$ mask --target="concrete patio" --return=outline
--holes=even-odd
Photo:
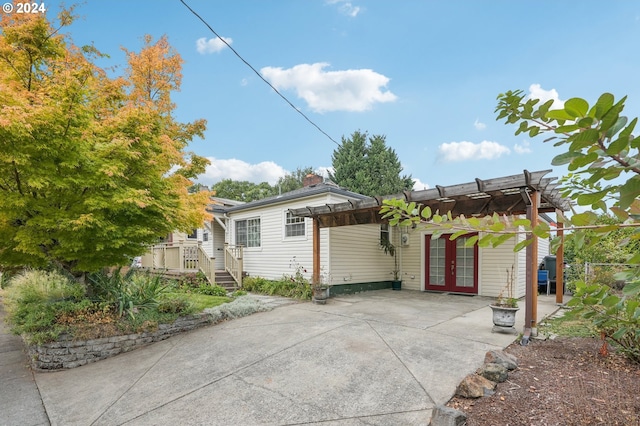
[[[433,407],[449,400],[459,382],[482,364],[486,351],[507,347],[517,336],[492,332],[490,298],[403,291],[380,290],[331,298],[325,306],[279,299],[280,306],[273,310],[201,329],[128,353],[71,370],[50,373],[36,372],[35,378],[48,419],[52,425],[147,425],[170,424],[245,425],[314,425],[428,425]],[[551,314],[558,309],[553,296],[539,296],[538,319]],[[522,330],[524,312],[521,308],[517,320],[518,330]],[[0,424],[13,424],[4,415],[1,409]]]

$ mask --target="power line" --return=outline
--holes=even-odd
[[[286,102],[307,121],[334,143],[339,146],[341,145],[336,141],[316,124],[291,102],[270,83],[248,62],[223,38],[209,25],[205,19],[204,19],[187,4],[184,0],[179,1],[195,16],[221,41],[243,62],[264,82],[269,86]]]

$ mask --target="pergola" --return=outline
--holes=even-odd
[[[561,196],[554,177],[545,177],[551,170],[532,172],[524,170],[522,174],[484,180],[476,178],[474,182],[449,186],[438,186],[430,189],[415,191],[405,191],[401,193],[320,206],[299,208],[289,210],[294,216],[313,218],[313,277],[316,281],[320,275],[320,246],[319,229],[324,228],[385,222],[379,212],[384,200],[398,198],[424,206],[428,206],[434,211],[438,211],[442,214],[450,213],[454,218],[460,215],[480,217],[496,213],[500,215],[526,215],[533,225],[538,224],[538,214],[566,211],[570,209],[570,201]],[[529,235],[535,242],[526,247],[526,277],[527,283],[525,317],[525,340],[533,327],[537,325],[537,236]],[[557,289],[562,289],[563,245],[558,248],[556,265]],[[562,303],[562,291],[556,291],[556,303]],[[557,234],[561,236],[563,232],[562,223],[557,223]]]

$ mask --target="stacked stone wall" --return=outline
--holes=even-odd
[[[207,313],[199,314],[181,317],[171,324],[160,324],[157,330],[153,331],[87,340],[73,340],[68,336],[62,335],[57,341],[38,345],[29,345],[28,350],[32,366],[36,370],[50,370],[70,369],[107,358],[139,348],[154,342],[164,340],[174,335],[195,329],[214,322],[214,317]]]

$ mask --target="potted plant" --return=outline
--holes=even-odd
[[[330,274],[322,272],[318,282],[312,282],[312,303],[316,304],[320,304],[324,305],[329,297],[330,282],[331,282]]]
[[[329,296],[329,286],[325,284],[320,283],[312,284],[312,302],[315,304],[320,304],[324,305]]]
[[[393,278],[392,283],[392,290],[401,290],[401,286],[400,271],[399,264],[397,256],[397,250],[394,244],[392,244],[389,238],[379,240],[380,244],[385,254],[393,256],[394,260],[394,268],[392,271]]]
[[[514,325],[515,325],[515,321],[516,313],[519,309],[517,300],[514,296],[514,266],[512,265],[510,270],[506,269],[507,279],[506,285],[500,292],[496,301],[492,304],[490,306],[493,312],[493,331],[510,332],[516,332]]]

